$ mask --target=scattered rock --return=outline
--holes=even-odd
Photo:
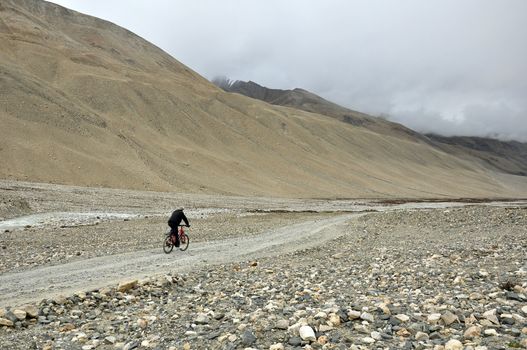
[[[459,322],[459,319],[456,315],[449,311],[447,311],[441,315],[441,319],[446,326],[449,326],[455,322]]]
[[[116,337],[114,336],[108,336],[104,338],[104,341],[107,345],[108,344],[112,345],[116,343]]]
[[[14,325],[13,321],[10,320],[5,318],[0,318],[0,326],[2,326],[13,327]]]
[[[128,281],[124,281],[119,283],[117,290],[120,292],[126,292],[130,290],[136,286],[138,282],[138,280],[132,280]]]
[[[499,325],[500,323],[496,315],[496,309],[491,309],[493,310],[489,310],[483,313],[483,317],[489,321],[496,325]]]
[[[201,313],[200,315],[199,313],[194,321],[194,322],[199,325],[202,325],[210,323],[210,319],[209,319],[208,315]]]
[[[371,323],[374,323],[374,316],[371,314],[367,312],[363,312],[360,316],[360,318]]]
[[[301,339],[307,341],[316,341],[316,337],[313,329],[309,326],[305,325],[306,326],[301,326],[299,330],[299,334]]]
[[[428,323],[432,324],[436,324],[442,317],[441,318],[441,314],[437,313],[432,313],[434,314],[430,314],[427,318]]]
[[[404,314],[396,314],[398,315],[393,316],[401,322],[405,322],[409,321],[410,317]]]
[[[492,328],[484,330],[484,335],[487,336],[498,336],[498,334],[496,330]]]
[[[415,339],[418,341],[422,341],[427,340],[429,339],[429,335],[426,333],[419,331],[415,334]]]
[[[296,336],[289,338],[288,343],[288,344],[295,347],[297,346],[300,346],[302,343],[302,338],[297,336]]]
[[[289,326],[289,321],[284,319],[281,319],[276,322],[275,327],[276,329],[287,330]]]
[[[479,337],[481,333],[481,328],[478,326],[472,326],[467,329],[466,329],[464,333],[464,337],[469,339],[477,337]]]
[[[18,320],[25,320],[27,315],[26,311],[18,309],[16,309],[12,311],[14,315],[15,315]]]
[[[450,339],[445,345],[444,350],[463,350],[463,345],[459,340],[455,339]]]
[[[226,349],[287,349],[302,348],[318,350],[379,348],[484,350],[518,346],[527,338],[526,316],[524,252],[526,211],[471,207],[451,210],[447,218],[434,219],[443,212],[436,210],[368,215],[349,221],[347,229],[354,235],[342,235],[322,249],[308,249],[260,259],[256,268],[250,261],[196,268],[191,274],[165,271],[166,275],[143,279],[120,292],[118,286],[72,294],[67,297],[43,300],[30,311],[27,307],[18,308],[27,315],[16,315],[15,308],[0,311],[0,317],[6,325],[0,327],[0,348],[10,349],[14,343],[35,344],[34,348],[119,349],[127,348],[156,349]],[[514,236],[505,229],[497,245],[494,232],[510,213],[514,213]],[[501,281],[513,281],[509,291],[500,287]],[[453,284],[456,277],[464,283]],[[82,256],[91,256],[88,248]],[[489,271],[483,277],[478,271]],[[412,237],[410,250],[408,236]]]
[[[36,306],[32,305],[26,305],[24,308],[24,310],[27,314],[28,317],[33,318],[37,318],[38,316],[38,309]]]
[[[361,313],[359,311],[351,310],[347,313],[348,318],[351,320],[355,320],[360,318],[361,317]]]
[[[363,343],[367,344],[371,344],[375,343],[375,340],[373,338],[369,337],[364,337],[361,339]]]
[[[245,330],[243,334],[242,335],[242,339],[241,337],[242,342],[245,346],[249,346],[253,344],[257,339],[255,335],[249,330]]]

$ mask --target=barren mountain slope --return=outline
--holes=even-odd
[[[527,176],[527,143],[514,141],[502,141],[494,139],[478,137],[447,137],[430,134],[426,136],[435,143],[436,146],[451,154],[455,154],[461,157],[467,158],[474,157],[480,160],[482,164],[499,170],[500,171],[516,175]]]
[[[223,92],[161,50],[130,32],[111,23],[77,13],[46,2],[34,0],[0,0],[0,160],[0,178],[124,188],[297,197],[356,197],[527,196],[527,185],[523,177],[500,181],[478,164],[446,154],[421,141],[402,138],[399,133],[379,133],[312,113],[272,105],[242,96]]]
[[[514,141],[502,141],[490,138],[474,137],[448,137],[431,134],[424,135],[403,126],[403,125],[372,116],[346,108],[324,99],[317,95],[305,90],[297,88],[292,90],[271,89],[260,85],[254,82],[232,81],[226,78],[217,78],[212,81],[226,91],[237,93],[271,103],[271,104],[295,108],[328,116],[356,126],[360,126],[376,132],[409,139],[415,141],[419,140],[430,144],[447,153],[472,161],[480,162],[482,166],[503,173],[523,176],[527,176],[527,144]]]

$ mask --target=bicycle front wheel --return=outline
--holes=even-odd
[[[170,235],[168,235],[163,242],[163,251],[167,254],[171,253],[174,247],[172,240]]]
[[[188,248],[190,239],[189,238],[187,234],[183,233],[184,234],[180,235],[180,249],[181,251],[185,251]]]

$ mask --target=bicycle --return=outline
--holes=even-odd
[[[175,236],[170,234],[170,229],[166,234],[163,243],[163,251],[167,254],[171,253],[176,243],[176,238]],[[184,231],[184,225],[179,225],[178,236],[179,234],[180,241],[180,245],[179,250],[184,251],[188,248],[190,240],[188,236]]]

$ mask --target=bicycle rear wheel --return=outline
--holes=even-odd
[[[180,235],[180,249],[181,251],[185,251],[188,248],[190,239],[186,233],[182,233],[184,234]]]
[[[167,254],[171,253],[174,247],[172,240],[170,235],[168,235],[163,242],[163,251]]]

